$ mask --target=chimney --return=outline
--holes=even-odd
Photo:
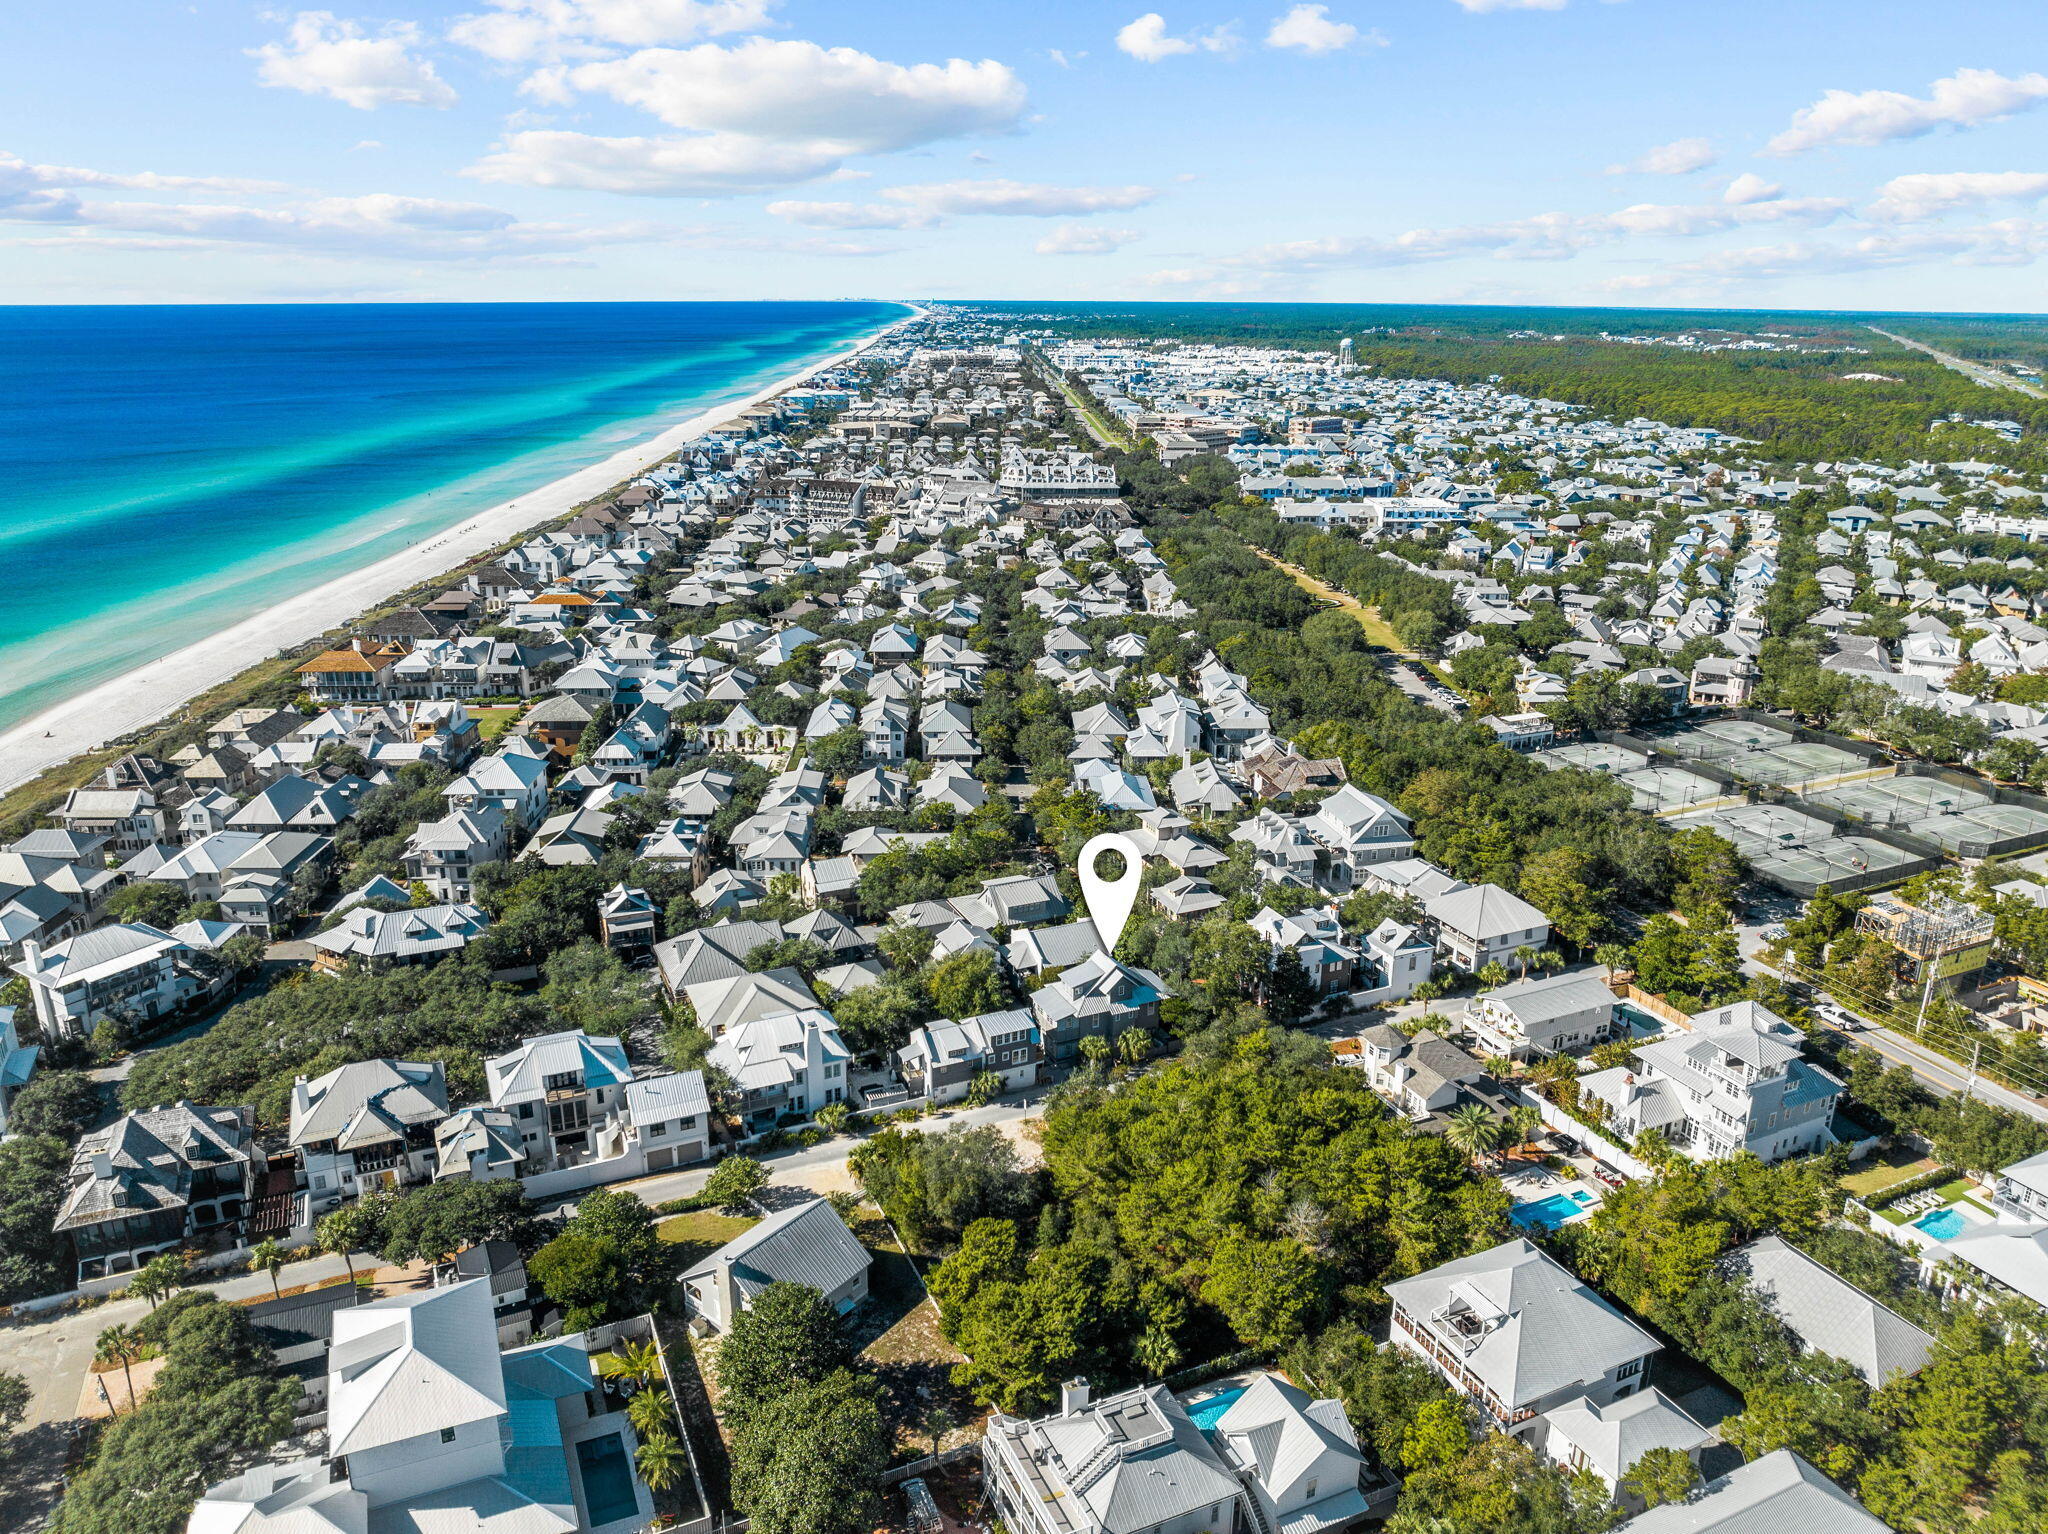
[[[42,963],[42,946],[39,941],[25,938],[21,944],[22,962],[25,969],[40,970]]]
[[[1089,1383],[1084,1379],[1077,1377],[1063,1383],[1061,1387],[1061,1416],[1073,1416],[1089,1405],[1091,1391]]]

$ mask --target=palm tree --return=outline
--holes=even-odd
[[[1138,1339],[1135,1348],[1136,1357],[1151,1377],[1162,1378],[1180,1364],[1183,1354],[1170,1329],[1155,1325],[1143,1332]]]
[[[1616,971],[1628,969],[1631,958],[1630,950],[1626,946],[1616,943],[1602,943],[1593,949],[1593,960],[1611,974]]]
[[[1536,959],[1536,950],[1526,945],[1522,945],[1515,950],[1514,957],[1518,964],[1520,977],[1525,979],[1531,965]]]
[[[673,1401],[665,1390],[655,1387],[638,1390],[631,1398],[626,1408],[628,1418],[635,1431],[643,1440],[669,1432],[674,1419]]]
[[[260,1271],[268,1273],[273,1283],[274,1297],[281,1298],[279,1274],[287,1260],[283,1250],[274,1239],[266,1238],[251,1250],[248,1268],[251,1273]]]
[[[828,1134],[837,1135],[845,1130],[851,1116],[851,1106],[843,1101],[832,1101],[820,1107],[814,1115],[816,1124]]]
[[[351,1254],[358,1247],[364,1232],[365,1220],[360,1205],[348,1204],[338,1208],[321,1218],[316,1227],[316,1239],[321,1250],[332,1255],[343,1255],[351,1286],[356,1283]]]
[[[1495,989],[1504,984],[1510,976],[1506,966],[1496,960],[1492,960],[1479,971],[1478,978],[1488,989]]]
[[[1149,1033],[1141,1028],[1134,1027],[1127,1029],[1117,1036],[1116,1051],[1119,1060],[1125,1065],[1134,1067],[1142,1063],[1148,1056],[1152,1042]]]
[[[132,1363],[141,1357],[146,1345],[135,1329],[124,1323],[119,1323],[102,1331],[96,1341],[95,1363],[106,1365],[119,1363],[123,1369],[126,1381],[128,1401],[132,1409],[137,1402],[132,1377]]]
[[[1507,1127],[1516,1147],[1527,1145],[1541,1122],[1541,1112],[1531,1104],[1521,1104],[1509,1110],[1506,1119]]]
[[[1475,1102],[1465,1104],[1453,1110],[1446,1118],[1445,1140],[1475,1162],[1482,1162],[1499,1143],[1500,1129],[1490,1110]]]
[[[612,1352],[598,1356],[596,1363],[597,1372],[606,1377],[623,1379],[637,1386],[645,1386],[663,1378],[663,1363],[658,1345],[651,1341],[641,1342],[621,1342]]]
[[[951,1411],[943,1404],[935,1403],[923,1417],[921,1424],[923,1430],[931,1439],[933,1457],[940,1453],[945,1435],[958,1425]]]
[[[1535,956],[1535,963],[1538,968],[1546,972],[1553,972],[1561,970],[1565,963],[1564,957],[1557,949],[1547,947],[1538,951]]]
[[[664,1491],[675,1484],[685,1466],[685,1454],[678,1440],[670,1434],[660,1433],[644,1438],[635,1454],[635,1464],[642,1480],[655,1491]]]
[[[1089,1065],[1099,1065],[1107,1059],[1111,1052],[1111,1046],[1107,1040],[1098,1035],[1087,1035],[1080,1040],[1079,1049]]]
[[[171,1252],[163,1252],[151,1258],[137,1270],[129,1288],[149,1301],[152,1310],[174,1290],[182,1286],[186,1278],[186,1265],[181,1257]]]

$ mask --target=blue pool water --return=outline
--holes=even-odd
[[[1197,1427],[1205,1432],[1211,1430],[1232,1405],[1245,1393],[1245,1387],[1235,1387],[1203,1400],[1188,1408],[1188,1415]]]
[[[1952,1208],[1944,1208],[1929,1213],[1912,1222],[1915,1228],[1921,1230],[1936,1239],[1945,1241],[1951,1239],[1967,1230],[1969,1222]]]
[[[737,400],[903,317],[903,306],[881,302],[681,303],[0,306],[0,457],[8,476],[0,508],[0,567],[12,577],[0,616],[0,727],[187,644],[652,436],[690,415]]]
[[[1569,1193],[1550,1195],[1543,1199],[1521,1204],[1512,1212],[1511,1217],[1515,1223],[1526,1226],[1537,1225],[1545,1229],[1554,1229],[1585,1210],[1595,1201],[1591,1195],[1578,1189]]]
[[[638,1509],[632,1471],[621,1434],[612,1434],[601,1438],[582,1441],[576,1447],[590,1525],[596,1527],[634,1515]]]

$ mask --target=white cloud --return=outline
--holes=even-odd
[[[410,23],[389,23],[373,36],[358,22],[337,19],[330,11],[299,12],[289,24],[286,40],[247,51],[259,61],[258,78],[265,86],[327,96],[359,110],[372,110],[384,105],[403,104],[445,108],[457,101],[456,93],[438,76],[432,63],[415,58],[408,50],[420,40],[419,28]]]
[[[1168,33],[1166,21],[1158,12],[1143,14],[1123,27],[1116,33],[1115,42],[1119,50],[1143,62],[1154,63],[1167,57],[1203,51],[1222,53],[1233,51],[1238,45],[1238,40],[1230,25],[1219,26],[1203,33],[1175,36]]]
[[[1139,231],[1125,228],[1111,228],[1071,223],[1057,228],[1033,246],[1035,253],[1042,255],[1091,255],[1108,254],[1142,237]]]
[[[2032,201],[2048,195],[2048,173],[2020,172],[1954,172],[1910,174],[1894,178],[1880,187],[1877,200],[1867,210],[1870,217],[1891,222],[1913,222],[1935,217],[1960,207],[2004,200]]]
[[[154,172],[114,173],[76,167],[32,163],[0,150],[0,193],[40,187],[104,187],[144,190],[199,191],[229,193],[275,193],[290,190],[282,183],[244,178],[173,175]]]
[[[1608,175],[1635,174],[1677,175],[1691,173],[1711,166],[1718,156],[1711,142],[1702,136],[1677,140],[1651,149],[1633,161],[1612,165],[1607,168]]]
[[[1455,0],[1463,9],[1472,13],[1490,13],[1519,10],[1554,11],[1564,9],[1568,0]]]
[[[1009,66],[990,60],[900,65],[848,48],[827,49],[806,41],[752,38],[730,47],[707,43],[687,50],[644,49],[622,58],[538,71],[523,88],[546,102],[563,105],[579,92],[601,94],[648,112],[670,126],[693,131],[690,137],[599,137],[565,130],[514,133],[466,173],[494,181],[607,190],[644,195],[723,195],[795,184],[839,171],[848,157],[901,151],[956,137],[1014,132],[1025,108],[1025,88]]]
[[[488,0],[491,10],[458,18],[448,31],[450,40],[505,63],[521,63],[602,56],[608,46],[633,48],[694,41],[700,38],[757,30],[767,25],[779,0]]]
[[[1944,127],[1960,128],[2007,117],[2048,100],[2048,76],[2038,72],[2011,78],[1992,70],[1966,68],[1933,83],[1925,99],[1886,89],[1855,92],[1829,89],[1818,101],[1796,112],[1790,126],[1768,142],[1767,152],[1783,156],[1836,145],[1871,145],[1924,135]]]
[[[1362,41],[1369,46],[1387,46],[1387,40],[1378,33],[1364,34],[1353,24],[1329,19],[1327,4],[1297,4],[1273,22],[1265,38],[1266,46],[1317,55],[1344,50]]]
[[[769,214],[816,227],[848,229],[898,229],[930,227],[956,215],[1057,217],[1126,210],[1151,202],[1157,191],[1147,186],[1072,187],[991,179],[900,186],[883,190],[879,195],[888,201],[876,203],[781,201],[767,205]]]
[[[1747,205],[1780,198],[1783,188],[1752,172],[1744,172],[1733,179],[1724,190],[1723,201],[1735,205]]]
[[[510,134],[491,152],[462,172],[483,181],[544,187],[595,190],[641,196],[726,196],[789,185],[825,176],[837,166],[837,156],[805,145],[780,145],[745,135],[716,134],[687,138],[633,136],[603,137],[564,130],[531,130]]]

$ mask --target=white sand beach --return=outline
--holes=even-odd
[[[586,468],[482,512],[375,563],[286,600],[227,629],[55,705],[0,736],[0,791],[5,791],[70,758],[159,721],[187,701],[265,659],[339,627],[397,593],[429,580],[556,518],[671,455],[718,424],[866,350],[927,311],[911,305],[912,312],[870,336],[745,398],[702,413]]]

